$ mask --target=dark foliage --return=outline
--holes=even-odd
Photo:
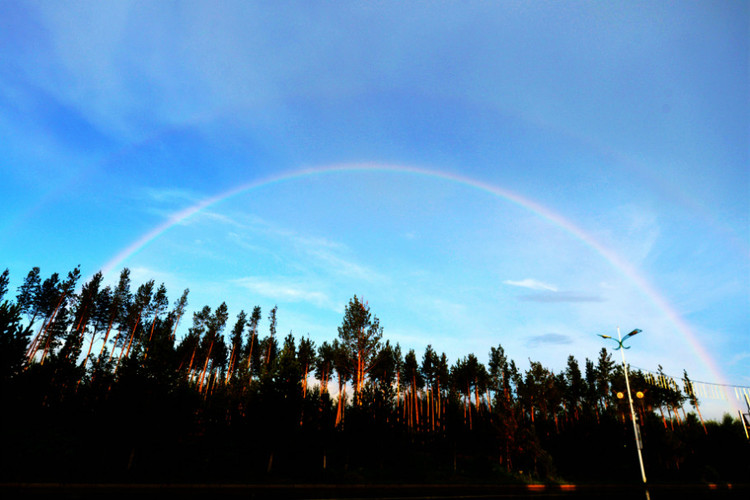
[[[571,355],[563,372],[556,374],[535,361],[522,373],[499,345],[491,350],[487,367],[472,353],[451,364],[428,345],[420,361],[412,348],[403,357],[401,347],[384,340],[377,319],[356,296],[350,303],[337,339],[317,346],[308,338],[276,337],[277,307],[270,309],[268,335],[262,334],[260,306],[249,316],[241,311],[230,332],[225,332],[229,315],[226,304],[197,310],[187,334],[178,340],[174,335],[187,303],[187,289],[169,312],[166,288],[149,281],[130,293],[129,271],[123,270],[117,288],[101,287],[100,273],[74,292],[80,272],[74,269],[62,283],[56,273],[42,281],[37,267],[27,277],[15,301],[0,302],[0,394],[4,409],[0,414],[0,482],[166,482],[503,483],[549,481],[637,483],[640,479],[628,407],[614,396],[624,384],[622,370],[603,349],[595,363],[587,358],[584,373]],[[702,422],[694,413],[675,415],[686,402],[697,410],[700,401],[676,388],[651,387],[637,405],[649,480],[667,482],[739,482],[750,477],[750,447],[739,422],[728,417],[722,422]],[[631,373],[631,385],[645,386],[643,373]],[[349,398],[340,398],[348,383],[356,386]],[[1,274],[0,288],[6,292],[8,272]]]

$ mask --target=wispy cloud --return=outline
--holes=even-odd
[[[284,227],[280,227],[258,218],[254,218],[248,225],[244,226],[245,229],[255,232],[259,232],[268,237],[277,238],[294,249],[301,255],[305,255],[313,259],[312,263],[330,276],[335,275],[371,282],[377,281],[382,282],[386,279],[382,274],[371,268],[358,263],[347,256],[349,249],[346,245],[331,239],[314,235],[302,234]],[[235,232],[233,238],[238,241],[242,238]],[[228,224],[232,221],[228,218],[224,222]]]
[[[327,294],[315,290],[311,290],[302,284],[282,278],[276,278],[272,280],[256,277],[245,277],[231,281],[232,283],[245,288],[261,296],[282,302],[306,302],[317,306],[336,310]]]
[[[603,302],[605,299],[601,296],[589,294],[581,292],[569,291],[555,291],[551,292],[542,292],[520,296],[519,300],[528,302],[551,303],[565,303],[588,302]]]
[[[225,230],[226,239],[233,244],[255,253],[276,256],[281,252],[287,254],[286,265],[297,268],[301,273],[316,269],[330,278],[354,279],[370,283],[387,283],[387,276],[368,266],[363,265],[354,259],[348,246],[332,239],[313,234],[305,234],[281,225],[276,224],[253,214],[204,209],[188,218],[178,223],[183,226],[209,222],[214,229],[221,228]],[[175,211],[160,208],[161,205],[182,199],[189,200],[192,193],[178,189],[163,189],[161,190],[143,190],[152,204],[148,211],[164,216],[173,216]],[[290,292],[283,293],[283,286],[274,291],[273,295],[286,297],[288,301],[293,297],[299,298],[305,295]],[[259,286],[257,291],[269,295],[272,288]],[[322,299],[309,296],[306,300],[320,303]]]
[[[173,187],[169,188],[157,188],[149,187],[144,189],[143,190],[143,195],[148,199],[160,203],[170,203],[177,202],[182,204],[187,201],[192,203],[196,202],[200,199],[199,195],[191,190]]]
[[[510,280],[503,281],[504,284],[536,290],[544,290],[556,292],[557,288],[556,286],[533,279],[529,278],[518,281]]]
[[[745,359],[750,359],[750,352],[744,351],[746,352],[741,352],[730,358],[728,362],[729,365],[735,365],[742,361],[747,360]]]
[[[556,333],[548,333],[530,337],[527,343],[528,346],[533,347],[544,345],[563,345],[572,344],[573,342],[572,338],[567,335]]]
[[[373,269],[355,262],[339,255],[325,248],[318,248],[310,247],[306,250],[311,256],[315,258],[320,265],[331,273],[350,278],[371,282],[377,281],[382,282],[387,278]]]
[[[529,302],[550,303],[594,302],[603,302],[604,298],[598,295],[574,291],[560,291],[557,286],[531,278],[527,278],[519,281],[509,280],[502,281],[504,284],[534,290],[534,293],[519,296],[518,300]]]

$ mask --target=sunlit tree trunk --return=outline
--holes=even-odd
[[[199,381],[198,391],[201,392],[204,380],[204,378],[209,362],[213,346],[213,340],[212,340],[209,346],[208,355],[207,353],[206,359]]]
[[[416,378],[417,377],[413,376],[412,385],[413,383],[413,396],[414,400],[413,402],[414,414],[415,428],[418,430],[420,426],[420,420],[419,403],[417,387],[416,382]]]
[[[155,317],[153,318],[148,340],[145,350],[144,354],[144,358],[145,360],[148,356],[149,348],[150,348],[153,335],[157,318]]]
[[[106,343],[110,334],[112,326],[114,320],[114,316],[113,314],[110,318],[105,335],[103,341],[102,347],[99,354],[99,358],[102,354],[103,353],[106,346]],[[110,358],[111,360],[111,355]]]
[[[431,388],[427,394],[427,414],[430,426],[431,431],[434,432],[435,428],[435,414],[433,406],[433,396]]]
[[[66,295],[64,292],[60,297],[53,312],[42,325],[36,339],[29,356],[29,362],[31,361],[38,350],[38,345],[48,332],[49,327],[53,321]],[[47,337],[44,353],[42,357],[41,364],[43,364],[46,353],[50,343],[50,337]]]
[[[397,393],[396,404],[397,412],[401,404],[400,383],[400,371],[396,369],[396,383]]]
[[[86,365],[91,353],[95,337],[97,332],[95,328],[92,334],[92,335],[89,347],[86,355],[84,359],[82,364],[82,368],[85,369]]]
[[[696,401],[695,407],[701,422],[701,424],[704,430],[705,434],[708,434],[707,429],[705,425],[704,420],[700,411],[699,406]]]
[[[335,425],[337,426],[343,423],[344,417],[345,395],[345,387],[341,373],[338,377],[339,389],[339,396],[337,412],[336,420]]]
[[[230,357],[230,360],[225,379],[225,383],[228,383],[234,368],[235,360],[236,347],[237,346],[233,345]]]
[[[110,351],[109,361],[112,361],[114,354],[115,350],[117,347],[117,343],[121,335],[122,329],[121,331],[122,326],[121,324],[120,328],[117,329],[117,333],[113,341],[113,347],[111,353]]]
[[[672,412],[674,415],[674,417],[677,422],[678,426],[680,426],[682,425],[680,417],[678,408],[673,405],[672,408]]]
[[[131,348],[136,331],[140,323],[141,313],[139,313],[132,331],[128,342],[127,349],[123,346],[121,349],[120,356],[118,357],[117,368],[119,368],[124,352],[125,357],[128,356]]]
[[[478,412],[479,412],[481,403],[480,400],[477,381],[475,378],[474,385],[475,404],[477,411]]]
[[[251,337],[250,347],[248,355],[247,365],[247,369],[250,373],[250,378],[252,379],[251,363],[252,359],[253,348],[255,341],[255,340],[256,335],[254,331]]]
[[[302,394],[303,398],[306,397],[308,388],[308,381],[307,383],[309,372],[309,364],[306,363],[304,369],[304,374],[301,385],[302,385]]]
[[[190,380],[192,373],[193,369],[193,365],[197,349],[195,346],[191,355],[191,360],[190,358],[188,369],[187,367],[188,380]]]
[[[443,427],[443,417],[442,413],[443,409],[443,395],[438,384],[438,389],[435,402],[436,406],[435,411],[436,409],[436,430],[440,431]]]

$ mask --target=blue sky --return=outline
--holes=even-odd
[[[355,293],[369,301],[388,338],[420,353],[428,343],[454,360],[472,351],[482,359],[498,343],[525,369],[530,358],[560,371],[569,355],[594,359],[603,345],[595,334],[642,328],[629,353],[632,365],[679,375],[687,368],[693,379],[750,386],[750,193],[749,10],[747,2],[396,2],[296,3],[274,2],[0,2],[0,200],[0,268],[9,267],[14,288],[33,265],[46,276],[81,264],[85,276],[96,272],[135,241],[186,208],[239,187],[286,175],[285,180],[259,185],[211,205],[163,233],[107,274],[113,282],[121,266],[131,267],[136,282],[153,278],[166,284],[173,301],[190,286],[190,309],[227,301],[232,317],[242,309],[279,307],[279,332],[310,336],[319,343],[335,337],[345,302]],[[293,171],[363,164],[372,167],[294,176]],[[524,206],[492,193],[491,187],[531,202]],[[540,206],[554,218],[541,216],[529,207]],[[718,413],[732,408],[716,403]]]

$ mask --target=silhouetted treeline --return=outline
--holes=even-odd
[[[2,448],[1,481],[318,482],[352,482],[547,481],[634,482],[640,480],[627,400],[616,397],[624,388],[622,368],[605,349],[581,365],[570,355],[565,370],[557,374],[534,361],[523,371],[499,346],[491,348],[485,365],[473,353],[452,361],[427,345],[422,356],[389,342],[367,303],[354,296],[347,304],[340,328],[319,345],[307,337],[280,336],[276,330],[278,308],[263,312],[258,305],[231,315],[225,303],[201,308],[185,319],[189,290],[170,303],[165,285],[131,283],[129,270],[123,268],[116,285],[104,286],[101,272],[80,285],[80,269],[43,278],[35,267],[10,299],[8,270],[0,276],[0,385]],[[720,423],[703,420],[697,398],[678,389],[650,385],[638,371],[631,373],[631,386],[643,394],[635,403],[642,430],[646,468],[650,481],[746,481],[750,474],[750,448],[740,423],[728,416]],[[191,320],[185,335],[178,335],[178,326]]]

